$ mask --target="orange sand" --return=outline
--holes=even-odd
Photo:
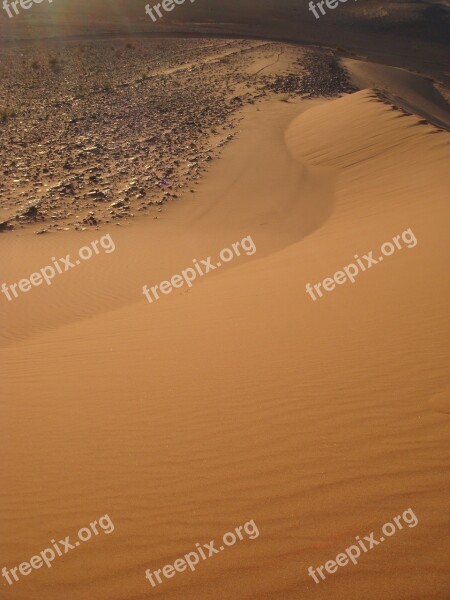
[[[47,546],[51,537],[63,538],[107,512],[116,526],[113,534],[96,538],[9,588],[2,579],[3,597],[18,600],[135,600],[147,598],[295,600],[299,598],[444,600],[448,583],[445,572],[448,547],[444,470],[448,462],[448,346],[445,339],[448,309],[448,134],[379,102],[369,90],[339,100],[267,104],[260,111],[248,110],[240,132],[194,195],[185,198],[163,219],[110,230],[117,247],[115,253],[98,257],[9,305],[2,295],[1,327],[4,333],[1,416],[4,431],[1,446],[5,469],[0,499],[4,517],[0,545],[2,565],[16,566]],[[49,256],[63,256],[95,238],[88,233],[34,237],[2,236],[5,281],[16,281],[48,263]],[[150,306],[141,294],[141,287],[168,278],[195,259],[212,254],[249,234],[258,246],[256,255],[237,261]],[[185,571],[154,590],[143,576],[146,568],[156,569],[253,518],[261,537],[240,543],[199,566],[195,573]],[[315,283],[410,227],[419,241],[415,249],[403,250],[315,303],[305,294],[305,283]],[[317,586],[307,574],[308,565],[322,565],[354,542],[411,506],[420,521],[416,528],[406,529]]]

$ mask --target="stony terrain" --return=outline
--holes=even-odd
[[[186,40],[137,38],[82,42],[28,44],[0,52],[0,232],[30,228],[38,234],[58,230],[94,228],[103,223],[122,223],[142,213],[160,219],[164,203],[177,200],[187,189],[195,194],[195,186],[209,162],[219,155],[222,147],[233,138],[242,107],[262,101],[271,94],[285,94],[278,98],[332,96],[352,91],[346,74],[331,51],[307,50],[283,44],[259,41],[195,39]]]

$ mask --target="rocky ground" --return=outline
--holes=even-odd
[[[0,53],[0,232],[30,228],[38,234],[58,230],[97,228],[103,223],[123,223],[139,214],[160,218],[167,202],[177,200],[187,189],[195,194],[195,186],[210,162],[219,155],[223,146],[234,137],[242,107],[262,101],[272,94],[284,94],[279,98],[335,96],[354,90],[332,51],[308,50],[279,43],[237,40],[157,39],[108,40],[84,43],[72,41],[60,46],[54,42],[16,46]]]

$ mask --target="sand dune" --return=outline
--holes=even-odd
[[[386,598],[416,600],[446,598],[446,492],[443,476],[448,457],[447,374],[448,240],[449,134],[381,102],[373,90],[366,90],[332,101],[267,102],[259,111],[247,109],[238,135],[199,186],[195,197],[185,197],[169,220],[115,230],[116,253],[57,283],[50,291],[16,307],[14,326],[8,330],[8,348],[2,348],[2,419],[8,435],[1,441],[6,470],[0,500],[9,517],[0,544],[10,566],[25,561],[55,536],[64,537],[107,511],[117,527],[114,533],[85,545],[52,569],[43,569],[3,592],[10,598],[59,600],[70,586],[70,599],[121,600],[151,597],[211,599]],[[141,295],[141,285],[169,277],[192,259],[215,253],[243,235],[252,235],[258,252],[150,306]],[[243,542],[202,564],[195,573],[183,573],[154,590],[143,576],[146,568],[156,569],[249,519],[255,519],[261,534],[257,540]],[[402,531],[362,558],[358,566],[346,566],[317,586],[307,574],[308,565],[323,565],[353,542],[411,506],[420,523]],[[419,244],[397,253],[373,269],[314,303],[305,292],[305,284],[319,281],[410,227]],[[407,75],[389,92],[441,120],[428,88],[415,88]],[[69,237],[42,238],[38,257],[36,238],[26,241],[35,263],[49,253],[83,244],[72,232]],[[79,288],[87,296],[74,314]],[[379,78],[376,67],[359,76]]]

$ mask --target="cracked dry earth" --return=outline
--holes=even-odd
[[[97,41],[42,42],[0,49],[0,232],[28,229],[38,234],[59,230],[97,228],[106,223],[122,224],[140,214],[162,219],[167,202],[176,200],[185,192],[195,193],[195,187],[210,161],[218,157],[223,146],[233,138],[244,106],[257,103],[274,94],[287,101],[292,97],[336,96],[354,90],[331,50],[308,50],[287,44],[242,40],[120,38]]]

